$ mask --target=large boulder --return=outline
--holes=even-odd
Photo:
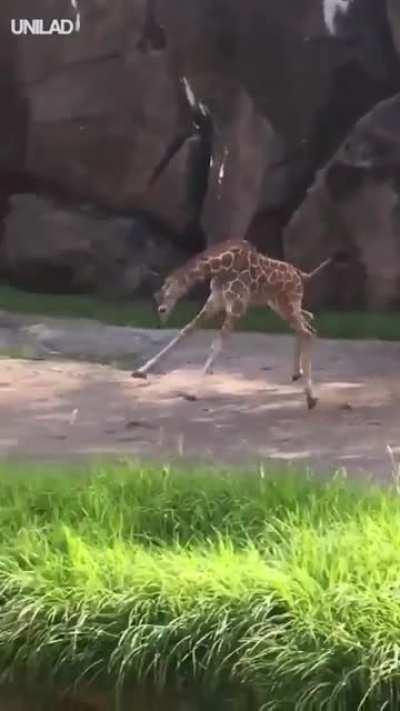
[[[209,243],[235,238],[239,239],[245,236],[263,201],[264,178],[270,164],[279,150],[280,144],[277,136],[268,122],[257,112],[253,101],[243,89],[239,89],[233,96],[231,116],[221,123],[216,120],[216,136],[214,142],[212,160],[202,214],[202,224]]]
[[[213,241],[223,238],[229,232],[240,237],[251,213],[279,209],[289,204],[293,207],[300,201],[315,172],[332,154],[356,120],[377,103],[400,89],[400,72],[392,41],[385,3],[380,0],[285,0],[278,2],[252,0],[251,4],[234,0],[206,0],[183,3],[179,0],[157,0],[157,14],[169,40],[169,51],[179,72],[189,78],[196,94],[210,107],[216,128],[212,168],[203,213],[203,225]],[[287,166],[274,167],[279,151]]]
[[[7,126],[0,153],[0,172],[7,173],[18,172],[31,178],[34,187],[40,190],[42,186],[80,200],[91,200],[94,204],[116,210],[146,209],[179,232],[189,219],[185,213],[186,187],[189,154],[184,145],[180,156],[169,168],[168,179],[164,181],[161,198],[148,188],[149,177],[175,133],[185,128],[186,120],[179,106],[177,80],[162,49],[145,52],[141,48],[146,6],[145,1],[104,3],[99,0],[88,0],[83,3],[67,0],[37,0],[34,5],[26,0],[3,0],[0,11],[2,22],[0,47],[5,40],[3,53],[7,77],[2,79],[2,122]],[[10,30],[10,18],[43,18],[47,24],[54,17],[76,20],[79,12],[80,31],[66,36],[13,36]]]
[[[330,268],[315,279],[309,293],[311,304],[319,306],[340,306],[352,308],[363,304],[372,309],[398,307],[400,300],[400,129],[400,94],[393,99],[383,102],[359,121],[333,158],[320,173],[301,206],[292,218],[285,231],[284,244],[286,258],[304,269],[310,269],[338,249],[347,251],[350,257],[348,267],[339,271]]]
[[[166,273],[188,256],[183,251],[172,244],[165,235],[143,218],[118,217],[97,211],[83,204],[79,209],[70,207],[57,201],[28,194],[12,196],[10,213],[6,219],[3,241],[0,246],[0,262],[2,270],[13,283],[37,290],[57,292],[80,291],[96,291],[104,294],[129,296],[150,288],[154,282],[152,271]]]
[[[397,52],[400,56],[400,6],[397,0],[387,0],[388,16],[394,43]]]
[[[3,194],[26,191],[63,197],[79,206],[84,202],[119,213],[137,214],[145,212],[191,242],[196,239],[198,220],[209,242],[255,233],[264,225],[273,224],[274,234],[255,235],[262,248],[279,252],[282,224],[300,203],[317,170],[329,159],[357,119],[382,99],[400,90],[400,71],[394,45],[398,45],[398,13],[395,0],[294,0],[238,2],[234,0],[114,0],[36,0],[33,9],[31,0],[2,0],[0,11],[0,83],[1,117],[0,175]],[[11,19],[34,16],[48,22],[55,17],[72,19],[81,29],[69,36],[14,36],[10,29]],[[203,102],[209,112],[212,130],[211,145],[193,133],[193,118],[181,89],[184,76],[188,81],[197,102]],[[183,136],[154,185],[148,182],[169,148],[179,136]],[[0,218],[7,204],[0,193]]]

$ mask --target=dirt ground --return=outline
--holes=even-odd
[[[107,365],[74,360],[59,353],[57,360],[25,360],[3,357],[0,361],[0,454],[1,458],[27,456],[49,459],[93,455],[137,455],[155,458],[189,457],[230,463],[255,462],[267,459],[282,460],[324,471],[345,468],[353,475],[373,475],[383,480],[390,479],[393,467],[387,448],[400,460],[400,343],[318,341],[314,351],[314,372],[319,403],[315,411],[307,412],[300,383],[291,383],[293,341],[291,337],[254,334],[235,334],[229,351],[222,355],[213,374],[201,379],[199,372],[213,334],[201,331],[168,358],[158,372],[145,381],[131,379],[129,371]],[[133,339],[132,329],[114,329],[112,339],[108,327],[97,327],[96,336],[91,342],[92,349],[100,348],[102,335],[118,352],[119,331]],[[156,332],[154,342],[147,341],[140,359],[144,359],[170,337],[168,332]]]

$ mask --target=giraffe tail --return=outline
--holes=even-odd
[[[317,267],[312,271],[307,273],[299,270],[301,276],[304,281],[307,281],[312,279],[327,267],[333,264],[337,264],[342,265],[346,264],[348,260],[347,254],[341,250],[331,257],[325,260]]]

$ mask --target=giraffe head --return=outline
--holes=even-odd
[[[168,277],[159,291],[155,293],[154,297],[156,302],[159,316],[162,323],[165,323],[169,317],[182,293],[181,286],[177,280],[171,277]]]

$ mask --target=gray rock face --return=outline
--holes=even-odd
[[[0,86],[1,116],[0,176],[4,187],[0,196],[0,214],[5,213],[7,196],[19,191],[62,196],[78,207],[84,203],[116,213],[146,213],[197,248],[203,237],[210,243],[251,233],[262,248],[279,255],[282,247],[281,229],[290,214],[298,208],[318,169],[328,162],[356,121],[380,101],[400,91],[399,50],[399,12],[396,0],[294,0],[239,2],[235,0],[114,0],[35,0],[34,15],[47,23],[56,16],[79,23],[80,31],[67,36],[14,36],[10,28],[11,18],[33,17],[31,0],[2,0],[0,11]],[[210,141],[194,127],[195,119],[182,92],[181,78],[187,77],[197,103],[202,102],[208,109],[212,131]],[[157,181],[148,183],[174,140],[176,145]],[[255,234],[261,225],[274,224],[273,233]],[[11,234],[8,222],[5,251],[10,254]],[[22,204],[12,203],[13,220]],[[74,251],[72,246],[61,245],[58,251]],[[18,272],[14,259],[12,276]]]
[[[83,3],[64,0],[37,0],[34,15],[48,21],[53,17],[75,18],[80,12],[80,31],[69,36],[40,37],[23,35],[10,39],[10,17],[32,17],[31,3],[23,0],[5,0],[0,11],[4,24],[1,39],[6,36],[15,97],[5,109],[12,115],[21,114],[16,139],[25,145],[24,155],[4,156],[0,168],[20,169],[39,185],[50,185],[52,189],[116,210],[152,207],[153,216],[163,218],[172,228],[181,229],[185,197],[185,155],[171,166],[169,180],[164,183],[162,205],[158,214],[158,202],[147,190],[147,182],[165,147],[182,124],[177,98],[177,81],[169,67],[165,54],[157,51],[148,55],[138,49],[144,22],[145,2],[126,3],[119,0],[111,4],[90,0]]]
[[[297,0],[295,4],[290,0],[273,3],[256,0],[250,6],[231,0],[205,0],[201,3],[190,2],[182,3],[178,0],[158,0],[158,13],[171,40],[170,51],[175,53],[180,71],[190,77],[196,90],[208,105],[220,126],[228,125],[232,117],[232,104],[242,88],[251,96],[259,113],[268,118],[277,133],[282,136],[289,153],[297,152],[297,159],[315,164],[316,158],[326,156],[351,127],[353,122],[378,101],[390,95],[393,84],[398,86],[397,67],[385,5],[381,0]],[[353,85],[353,92],[346,90]]]
[[[11,209],[6,221],[3,240],[0,246],[0,260],[3,268],[15,281],[36,288],[49,289],[53,291],[94,291],[112,295],[131,295],[144,286],[150,286],[149,271],[154,270],[166,273],[183,260],[185,255],[143,220],[111,216],[95,213],[90,208],[72,209],[53,201],[28,194],[15,196],[11,199]]]
[[[395,0],[387,0],[388,16],[391,30],[395,47],[398,54],[400,54],[400,8],[399,3]]]
[[[239,239],[245,236],[255,215],[263,201],[263,183],[266,169],[279,148],[278,138],[270,125],[255,109],[255,104],[243,89],[235,98],[232,108],[232,120],[222,128],[221,135],[217,135],[214,145],[213,158],[209,176],[208,188],[203,208],[202,225],[210,243],[214,243],[227,239]]]
[[[168,329],[156,330],[111,326],[87,319],[81,319],[41,318],[19,315],[11,315],[0,311],[0,357],[15,356],[31,359],[49,358],[53,357],[72,358],[103,363],[115,363],[121,367],[131,369],[141,360],[145,360],[166,344],[177,332]]]
[[[355,128],[333,158],[320,173],[302,205],[292,218],[284,234],[285,251],[286,257],[303,268],[310,268],[336,250],[344,248],[352,257],[349,268],[341,271],[340,277],[333,268],[316,279],[310,292],[312,303],[320,305],[340,304],[345,307],[363,304],[372,309],[397,307],[400,302],[400,187],[398,179],[400,168],[400,95],[393,99],[383,102],[356,124]]]

